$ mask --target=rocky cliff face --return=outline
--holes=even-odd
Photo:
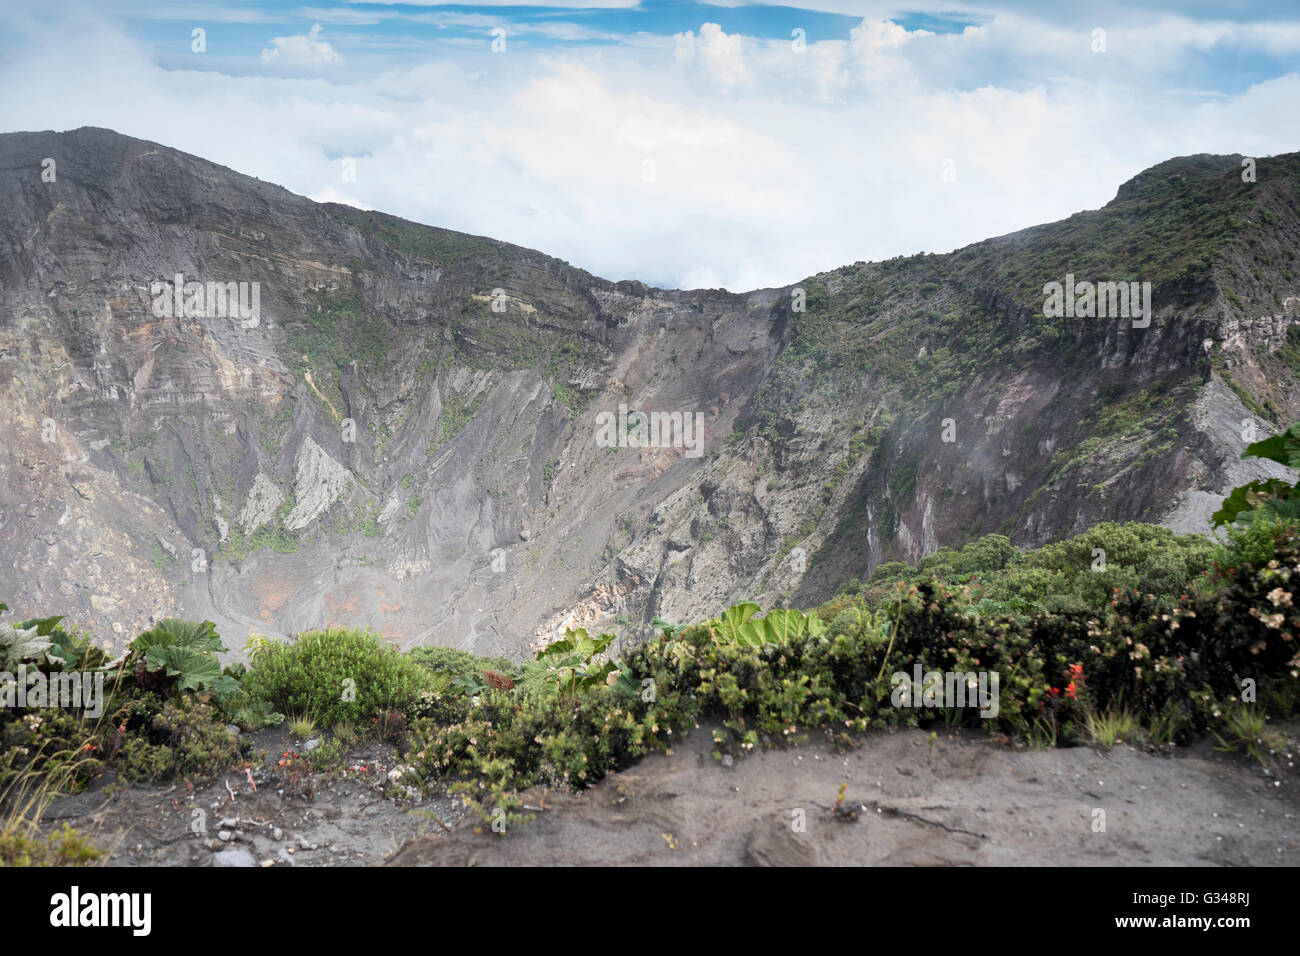
[[[889,559],[910,559],[992,530],[1035,545],[1106,519],[1164,520],[1181,529],[1202,529],[1223,491],[1257,470],[1237,458],[1252,428],[1261,436],[1300,413],[1300,347],[1289,332],[1297,317],[1300,157],[1259,161],[1256,183],[1241,182],[1239,156],[1175,159],[1135,178],[1107,208],[944,255],[847,266],[781,290],[676,292],[598,278],[537,252],[307,199],[173,150],[103,130],[0,135],[0,596],[20,613],[61,613],[119,643],[166,614],[210,617],[234,645],[250,632],[281,634],[324,624],[371,626],[403,644],[426,642],[515,655],[567,623],[622,622],[629,636],[657,614],[679,620],[710,614],[736,599],[810,602]],[[1150,326],[1118,318],[1044,318],[1042,288],[1070,273],[1081,279],[1152,282]]]

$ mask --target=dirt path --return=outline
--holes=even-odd
[[[1300,865],[1300,806],[1292,751],[1269,776],[1256,761],[1197,744],[1168,758],[1121,745],[1108,753],[1087,748],[1036,751],[1011,749],[977,734],[941,735],[931,748],[928,733],[916,730],[869,733],[857,750],[840,755],[817,743],[753,754],[722,768],[711,756],[711,737],[706,727],[691,734],[671,756],[655,755],[577,796],[532,791],[525,802],[548,809],[504,836],[474,833],[468,818],[453,834],[415,838],[390,860],[391,865],[810,865]],[[860,807],[857,820],[847,820],[831,811],[840,783],[847,783],[845,805]],[[1105,832],[1094,832],[1094,810],[1105,811]]]

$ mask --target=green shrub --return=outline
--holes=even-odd
[[[419,646],[406,651],[406,655],[432,674],[431,686],[422,699],[418,713],[438,724],[452,724],[467,717],[472,698],[489,688],[487,674],[498,675],[511,683],[525,682],[526,671],[502,657],[480,657],[466,651],[442,646]]]
[[[442,646],[419,646],[408,650],[405,655],[419,665],[435,673],[448,675],[453,678],[479,676],[490,669],[514,680],[518,680],[520,676],[519,668],[506,659],[498,657],[480,657],[466,651]]]
[[[960,549],[942,548],[918,562],[916,569],[918,576],[933,576],[940,577],[1002,570],[1012,558],[1018,554],[1018,550],[1005,535],[990,534],[967,544]]]
[[[1211,540],[1199,535],[1179,535],[1161,526],[1134,522],[1106,523],[1097,525],[1070,539],[1020,554],[1003,535],[988,535],[958,549],[941,549],[919,562],[914,569],[895,561],[880,565],[869,580],[879,596],[889,591],[892,582],[935,580],[954,586],[969,584],[979,590],[976,599],[987,613],[1028,613],[1044,610],[1101,610],[1115,589],[1176,596],[1191,590],[1212,566],[1215,548]]]
[[[361,724],[392,710],[408,714],[418,712],[422,697],[433,688],[429,672],[370,632],[351,629],[328,629],[302,633],[291,643],[269,645],[259,653],[241,683],[253,701],[263,701],[278,712],[309,716],[326,726],[343,720]]]
[[[133,733],[117,733],[109,738],[109,755],[124,778],[135,781],[154,782],[182,778],[211,778],[240,761],[241,753],[237,736],[227,730],[219,711],[209,703],[187,695],[176,701],[169,700],[144,730]]]
[[[1201,535],[1178,535],[1164,527],[1134,522],[1124,523],[1107,523],[1095,526],[1073,538],[1030,552],[1003,577],[1010,591],[1016,570],[1025,569],[1043,569],[1061,574],[1058,594],[1067,593],[1079,597],[1087,607],[1102,607],[1116,587],[1173,597],[1187,592],[1211,566],[1213,544]]]
[[[1300,528],[1300,523],[1261,512],[1253,514],[1249,520],[1226,526],[1226,540],[1214,549],[1211,562],[1215,574],[1228,574],[1231,570],[1244,566],[1263,566],[1274,556],[1279,536]]]
[[[88,841],[67,823],[47,835],[34,831],[0,829],[0,866],[34,867],[70,867],[90,865],[102,857],[103,852]]]
[[[102,770],[104,763],[96,721],[85,718],[80,712],[58,708],[27,709],[15,714],[7,708],[0,711],[0,791],[23,774],[41,774],[56,788],[75,788]],[[2,719],[8,713],[11,719]]]

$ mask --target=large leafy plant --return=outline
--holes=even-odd
[[[59,670],[91,670],[104,666],[109,657],[104,650],[93,645],[86,636],[67,631],[60,627],[62,615],[40,619],[34,619],[17,624],[0,623],[0,661],[8,670],[20,663]],[[8,609],[0,603],[0,609]]]
[[[759,647],[768,644],[784,644],[795,638],[821,636],[825,631],[825,625],[814,611],[806,615],[796,609],[773,609],[762,620],[754,617],[760,610],[759,605],[749,602],[745,602],[730,608],[720,616],[709,621],[707,625],[715,641],[720,643]]]
[[[1272,478],[1253,481],[1234,489],[1225,499],[1221,508],[1211,517],[1215,526],[1234,525],[1243,528],[1262,516],[1286,520],[1300,520],[1300,483],[1293,484],[1283,479]],[[1300,469],[1300,422],[1292,424],[1285,432],[1251,444],[1243,451],[1242,458],[1254,457],[1268,459],[1295,469]]]
[[[221,699],[239,690],[239,683],[223,672],[217,653],[226,651],[212,621],[196,622],[168,618],[135,639],[129,647],[137,682],[146,686],[164,683],[160,678],[174,679],[176,691],[207,691]]]
[[[21,663],[31,662],[44,663],[49,659],[45,656],[53,645],[49,639],[39,635],[35,627],[25,627],[8,623],[0,623],[0,662],[6,670],[11,669]]]
[[[563,639],[549,645],[537,654],[538,661],[558,661],[557,665],[550,677],[555,681],[557,692],[567,685],[571,699],[575,699],[579,690],[585,691],[606,683],[610,674],[618,670],[618,666],[611,660],[599,665],[593,664],[593,659],[604,652],[616,638],[617,634],[607,633],[593,639],[584,628],[568,628]]]

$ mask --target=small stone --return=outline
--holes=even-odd
[[[228,849],[214,854],[212,858],[212,865],[218,867],[255,867],[257,862],[251,853],[245,849]]]
[[[273,827],[272,832],[272,836],[274,840],[278,841],[282,840],[284,835],[282,829],[278,827]]]
[[[733,757],[729,754],[722,756],[722,765],[725,767],[731,767],[734,762]]]
[[[233,735],[237,735],[241,732],[238,725],[232,724],[228,724],[225,729],[229,733]]]
[[[231,831],[227,830],[221,830],[218,834],[218,839],[223,842],[229,842],[232,838],[233,835]]]
[[[317,748],[321,742],[319,738],[313,738],[304,742],[303,748],[304,752],[308,752]]]

